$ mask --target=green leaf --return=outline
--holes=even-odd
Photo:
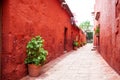
[[[37,65],[41,64],[46,60],[46,56],[48,52],[43,48],[43,45],[44,39],[41,38],[43,37],[37,36],[33,38],[28,42],[28,43],[26,47],[27,57],[25,60],[26,65],[27,64],[31,64],[32,63]]]

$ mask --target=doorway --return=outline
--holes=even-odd
[[[64,51],[68,50],[67,49],[66,47],[67,43],[67,28],[65,26],[64,31]]]

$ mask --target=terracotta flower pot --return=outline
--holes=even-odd
[[[75,46],[72,48],[75,50],[77,50],[77,47]]]
[[[28,68],[29,74],[30,76],[35,77],[39,76],[40,74],[41,65],[29,64],[28,63]]]
[[[99,37],[99,33],[96,33],[96,37]]]

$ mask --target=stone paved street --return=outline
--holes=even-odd
[[[41,75],[37,77],[31,77],[27,76],[21,80],[120,80],[120,75],[117,74],[104,60],[99,54],[99,53],[95,51],[91,51],[92,47],[93,47],[92,44],[87,44],[87,45],[75,51],[73,51],[66,53],[60,57],[55,60],[52,61],[42,67],[43,68],[41,72]]]

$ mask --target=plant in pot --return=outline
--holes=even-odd
[[[28,71],[30,76],[39,76],[40,72],[41,65],[43,65],[46,60],[46,57],[48,53],[43,47],[44,39],[42,37],[38,36],[37,36],[33,38],[28,42],[28,43],[26,47],[26,50],[27,56],[25,60],[25,64],[28,64]]]
[[[98,37],[100,32],[100,30],[99,26],[97,26],[95,32],[96,37]]]
[[[78,47],[81,47],[80,44],[82,42],[78,41]]]
[[[78,41],[73,41],[73,49],[76,50],[77,50],[77,49],[79,45]]]
[[[83,42],[83,45],[86,45],[86,42]]]
[[[82,41],[81,43],[80,41],[80,47],[84,46],[83,45]]]

